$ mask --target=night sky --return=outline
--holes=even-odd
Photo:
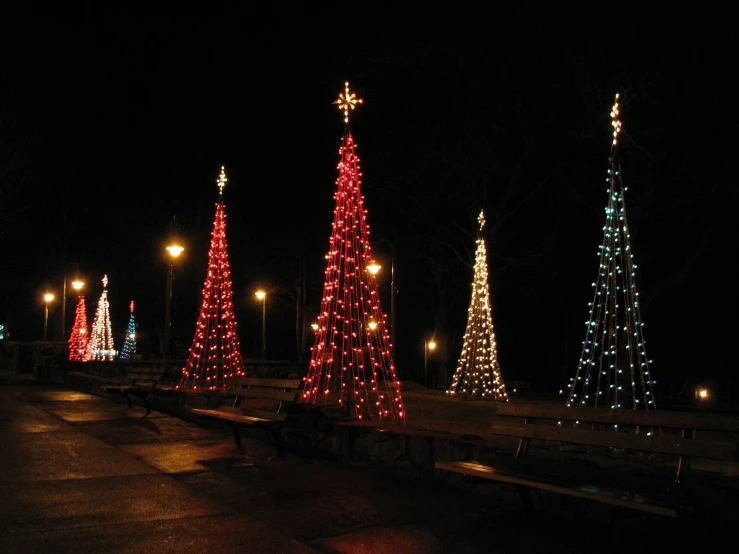
[[[192,339],[205,273],[220,167],[224,164],[229,180],[225,190],[228,242],[239,331],[245,357],[260,354],[261,306],[253,294],[258,286],[268,286],[268,357],[295,359],[294,312],[290,299],[300,267],[305,267],[312,314],[319,304],[334,202],[333,197],[343,120],[334,102],[347,79],[364,102],[351,120],[364,175],[363,190],[377,258],[389,266],[388,240],[395,251],[397,340],[396,359],[401,378],[411,378],[423,364],[423,337],[435,334],[442,347],[432,364],[453,371],[461,347],[471,287],[477,214],[485,208],[495,327],[504,379],[528,381],[542,392],[560,389],[577,368],[602,236],[611,127],[609,113],[616,91],[622,95],[621,157],[649,358],[661,394],[679,392],[685,384],[711,378],[726,394],[735,369],[737,236],[733,220],[737,205],[735,91],[723,80],[737,65],[736,48],[722,43],[715,29],[657,35],[637,26],[621,25],[618,39],[600,29],[564,32],[541,23],[501,29],[488,41],[421,41],[406,32],[389,39],[333,35],[323,13],[304,12],[292,18],[212,9],[193,15],[71,14],[40,10],[2,21],[5,60],[0,75],[0,206],[2,210],[0,319],[16,340],[40,340],[43,328],[42,292],[49,287],[60,299],[64,267],[76,263],[85,279],[90,319],[107,273],[116,344],[122,343],[130,300],[135,300],[143,353],[156,352],[163,319],[166,269],[164,250],[173,216],[187,251],[175,270],[172,331],[184,356]],[[48,338],[60,338],[61,311],[59,302],[51,309]],[[66,328],[70,328],[76,299],[68,293]],[[389,280],[382,282],[383,310],[389,310]]]

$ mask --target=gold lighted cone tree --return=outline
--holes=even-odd
[[[453,376],[451,385],[446,392],[450,396],[471,400],[509,401],[499,365],[496,342],[492,318],[489,287],[486,246],[482,232],[485,221],[483,210],[478,217],[479,226],[471,297],[468,313],[468,319],[463,341],[463,346],[456,370]]]

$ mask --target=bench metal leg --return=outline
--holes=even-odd
[[[151,414],[151,407],[149,402],[145,394],[138,392],[131,392],[129,393],[135,395],[141,399],[145,409],[145,417]],[[125,394],[128,401],[128,407],[131,408],[133,407],[132,399],[130,398],[129,394]]]
[[[279,432],[275,427],[270,425],[271,426],[267,426],[267,430],[271,435],[274,441],[277,452],[277,456],[280,458],[284,458],[284,451],[283,440],[282,436]]]
[[[123,393],[127,401],[128,407],[128,408],[132,408],[133,407],[133,403],[131,398],[129,394],[125,392]]]
[[[688,473],[690,464],[690,457],[681,455],[678,460],[677,473],[676,472],[675,483],[680,484],[684,483]],[[681,437],[691,439],[695,437],[695,429],[683,429],[681,432]]]
[[[234,422],[230,422],[233,433],[234,440],[239,450],[242,451],[244,450],[243,445],[240,434],[240,428],[238,424]]]
[[[146,411],[145,413],[145,417],[151,414],[151,407],[149,402],[146,396],[142,395],[141,397]]]
[[[523,485],[516,485],[517,493],[518,491],[519,498],[529,519],[535,519],[536,513],[529,489]]]

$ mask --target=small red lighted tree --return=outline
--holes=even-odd
[[[217,389],[222,387],[225,381],[236,376],[243,376],[244,372],[236,321],[233,309],[233,297],[231,275],[227,251],[225,206],[223,198],[223,189],[227,180],[223,166],[218,181],[219,192],[208,260],[208,270],[202,294],[202,302],[193,340],[178,388],[187,389]]]
[[[68,359],[71,361],[84,361],[88,342],[88,334],[86,310],[86,303],[84,295],[80,295],[78,299],[75,315],[75,319],[68,343]]]
[[[372,259],[369,226],[360,187],[361,173],[354,140],[348,124],[349,114],[361,100],[351,93],[347,82],[343,93],[335,103],[344,111],[345,130],[339,154],[337,187],[334,197],[336,202],[331,234],[317,331],[307,375],[304,379],[302,398],[304,402],[316,404],[340,403],[348,413],[361,419],[390,421],[404,423],[406,415],[394,363],[386,316],[381,309],[377,282],[367,268]]]

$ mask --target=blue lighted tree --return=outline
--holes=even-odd
[[[597,279],[593,284],[594,297],[589,306],[589,317],[586,323],[586,333],[576,374],[570,379],[567,406],[586,406],[652,410],[656,409],[652,380],[649,368],[651,361],[647,358],[639,298],[635,282],[636,266],[631,245],[624,196],[627,189],[623,182],[617,148],[621,124],[619,117],[619,96],[617,93],[611,113],[613,133],[607,180],[608,197],[602,243],[599,248],[599,267]]]
[[[136,330],[134,310],[134,301],[131,301],[130,306],[130,315],[124,343],[120,355],[120,359],[130,359],[132,355],[137,354],[136,343]]]

